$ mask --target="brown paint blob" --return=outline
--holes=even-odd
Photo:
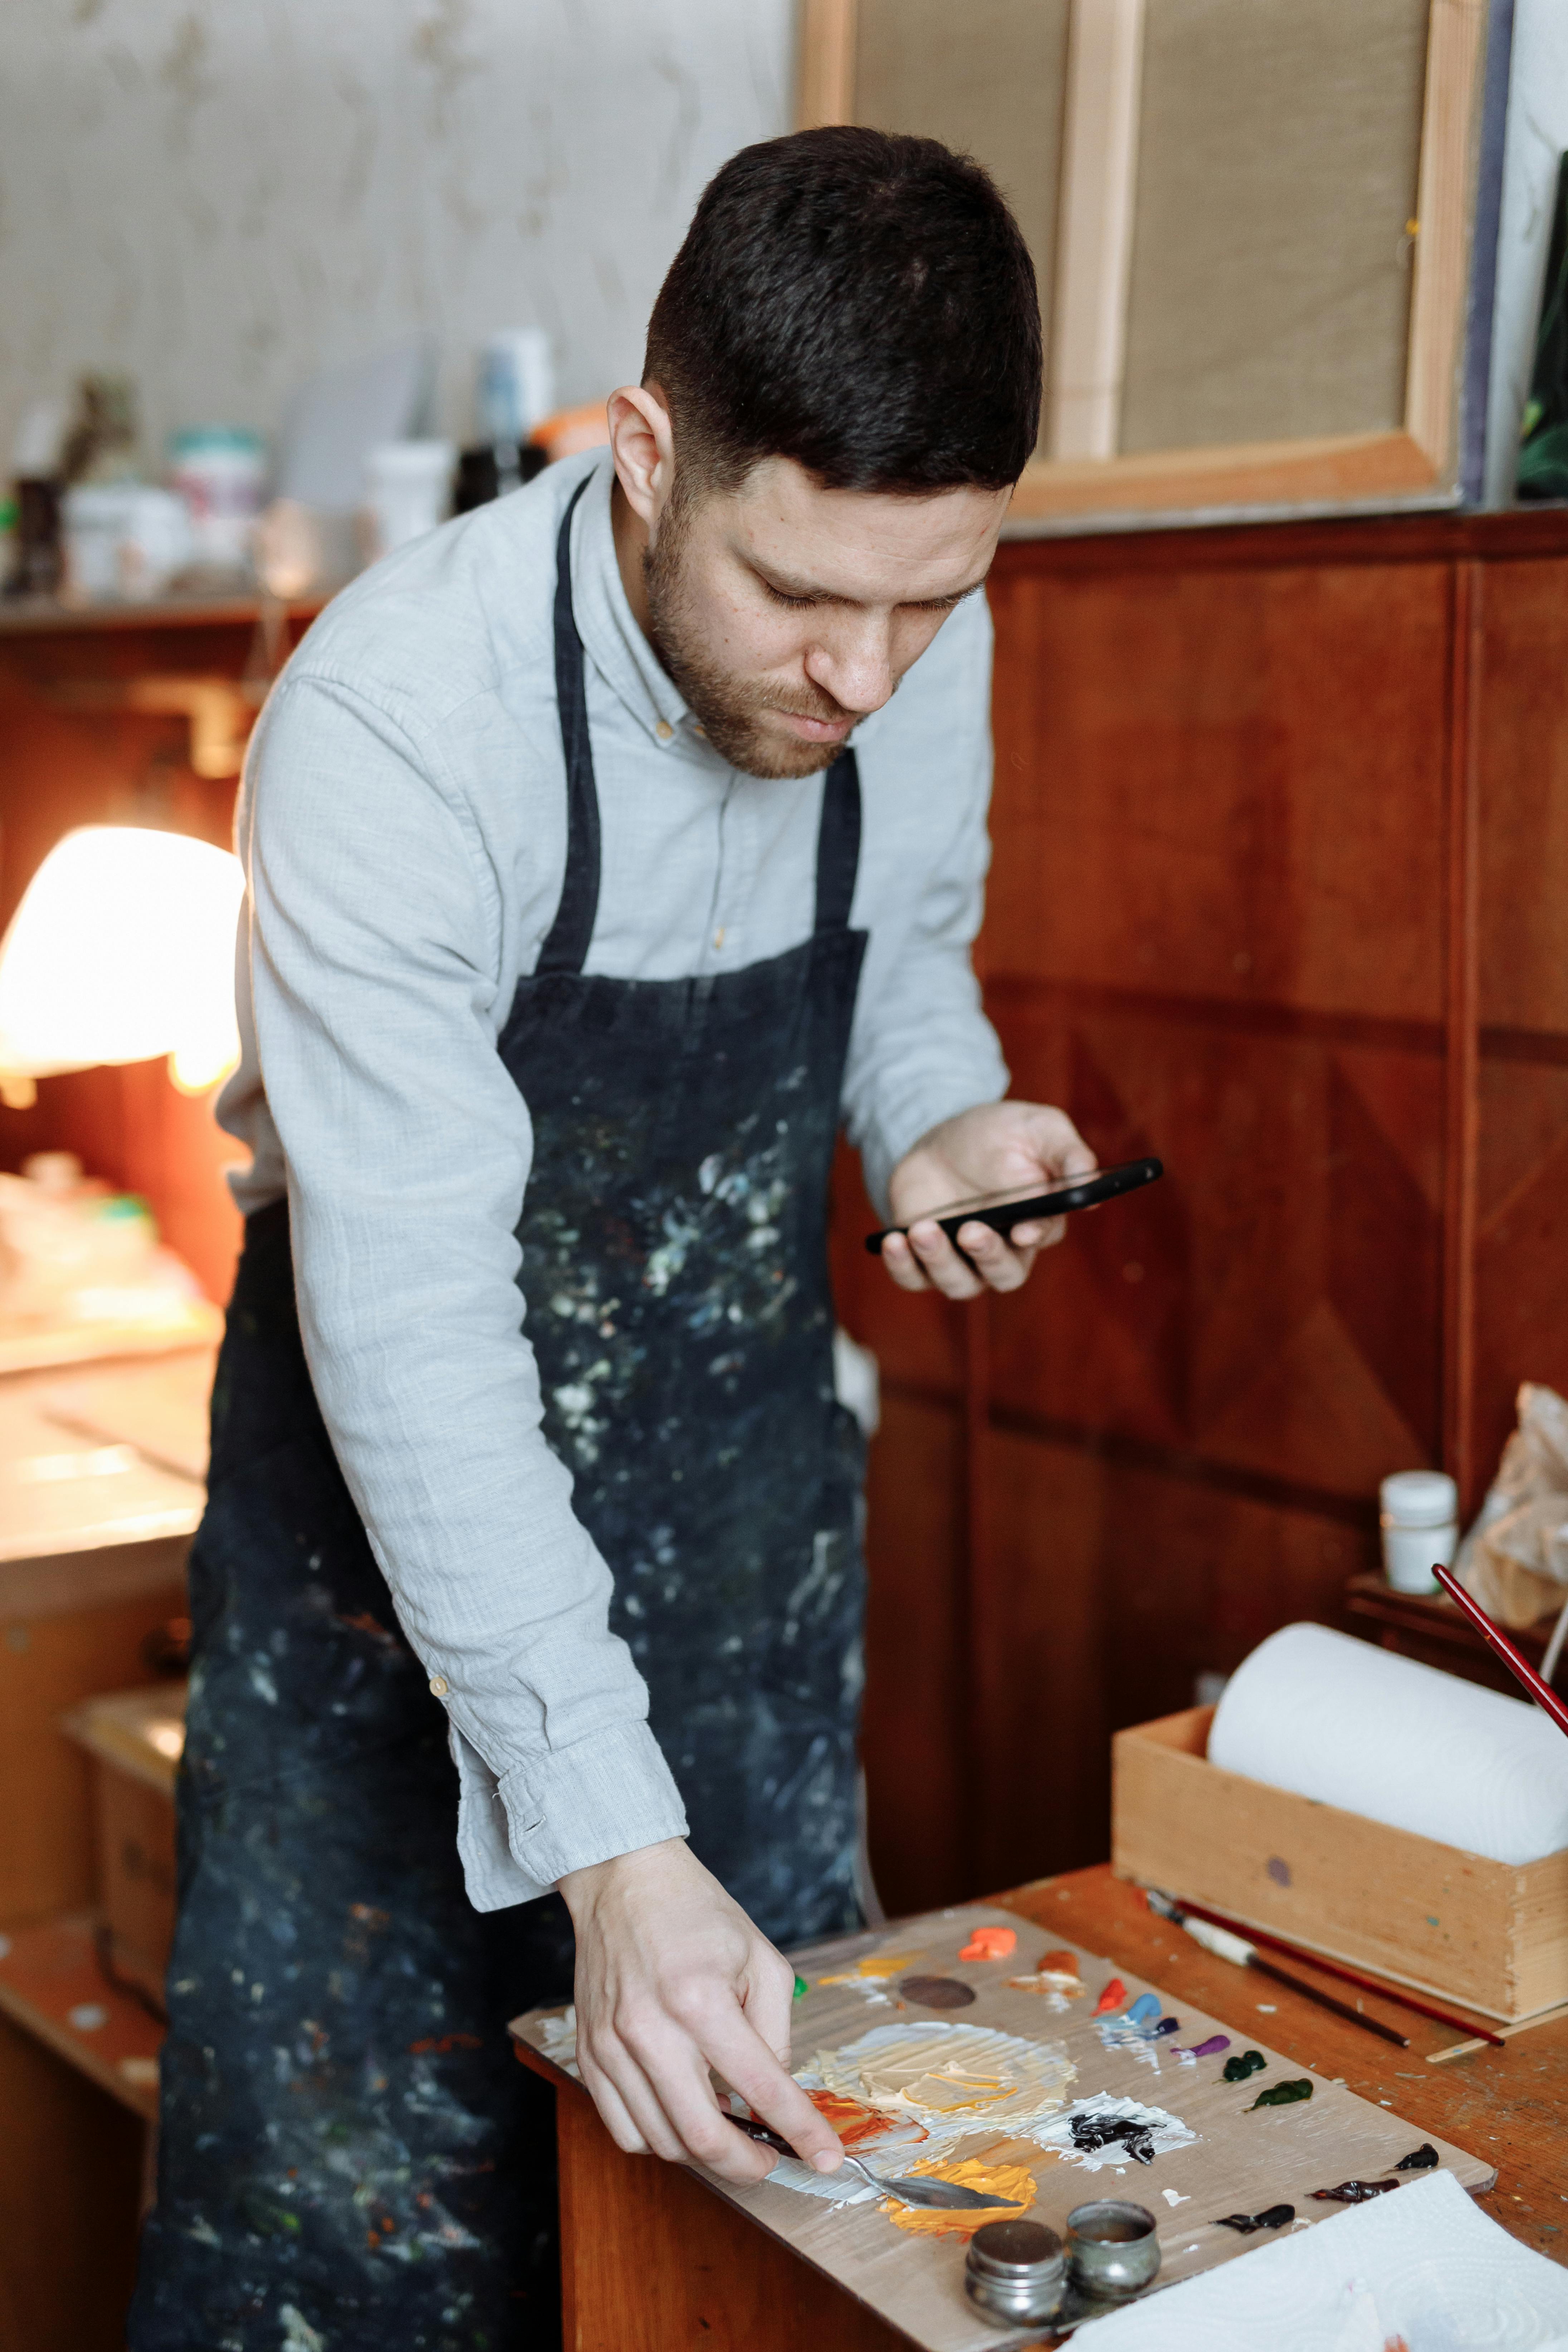
[[[976,1996],[971,1987],[954,1979],[943,1977],[914,1976],[903,1979],[900,1989],[906,1999],[921,2005],[940,2010],[954,2010],[973,2004]]]

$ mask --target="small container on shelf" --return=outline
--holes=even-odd
[[[1404,1593],[1432,1594],[1439,1590],[1431,1571],[1435,1561],[1450,1567],[1458,1545],[1458,1491],[1454,1479],[1444,1472],[1422,1469],[1395,1474],[1383,1480],[1380,1488],[1380,1509],[1384,1574],[1390,1587]]]

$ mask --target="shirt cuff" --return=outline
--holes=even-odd
[[[542,1751],[510,1768],[498,1779],[454,1724],[450,1726],[451,1747],[459,1779],[458,1844],[469,1900],[483,1912],[542,1896],[568,1873],[639,1848],[687,1835],[688,1824],[681,1799],[662,1752],[645,1720],[618,1724],[559,1751]]]

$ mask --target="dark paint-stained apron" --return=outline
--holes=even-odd
[[[572,1929],[557,1895],[482,1916],[462,1892],[446,1717],[406,1642],[339,1471],[309,1381],[295,1311],[285,1204],[251,1216],[216,1385],[209,1505],[192,1553],[193,1668],[180,1801],[181,1915],[170,1971],[159,2184],[128,2335],[135,2352],[533,2352],[557,2338],[551,2097],[510,2056],[503,2025],[521,2008],[571,1994]],[[574,1475],[574,1506],[616,1574],[611,1619],[649,1684],[650,1720],[683,1794],[694,1850],[773,1938],[786,1945],[855,1925],[856,1760],[863,1606],[859,1433],[834,1396],[825,1229],[827,1178],[864,936],[848,929],[861,820],[854,755],[845,752],[824,779],[814,935],[798,949],[729,974],[651,982],[584,974],[599,890],[599,815],[570,581],[569,510],[557,550],[556,677],[568,777],[570,845],[561,905],[534,974],[521,982],[499,1048],[531,1108],[535,1153],[520,1230],[527,1330],[540,1365],[547,1437]]]

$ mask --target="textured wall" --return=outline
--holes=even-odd
[[[473,348],[491,330],[538,322],[555,334],[563,401],[592,397],[637,372],[647,309],[702,184],[729,152],[787,127],[793,38],[792,0],[5,0],[0,69],[0,457],[22,407],[92,364],[129,368],[140,381],[153,447],[176,425],[215,419],[270,426],[292,386],[316,368],[361,356],[418,327],[434,330],[442,348],[441,423],[469,433]]]

